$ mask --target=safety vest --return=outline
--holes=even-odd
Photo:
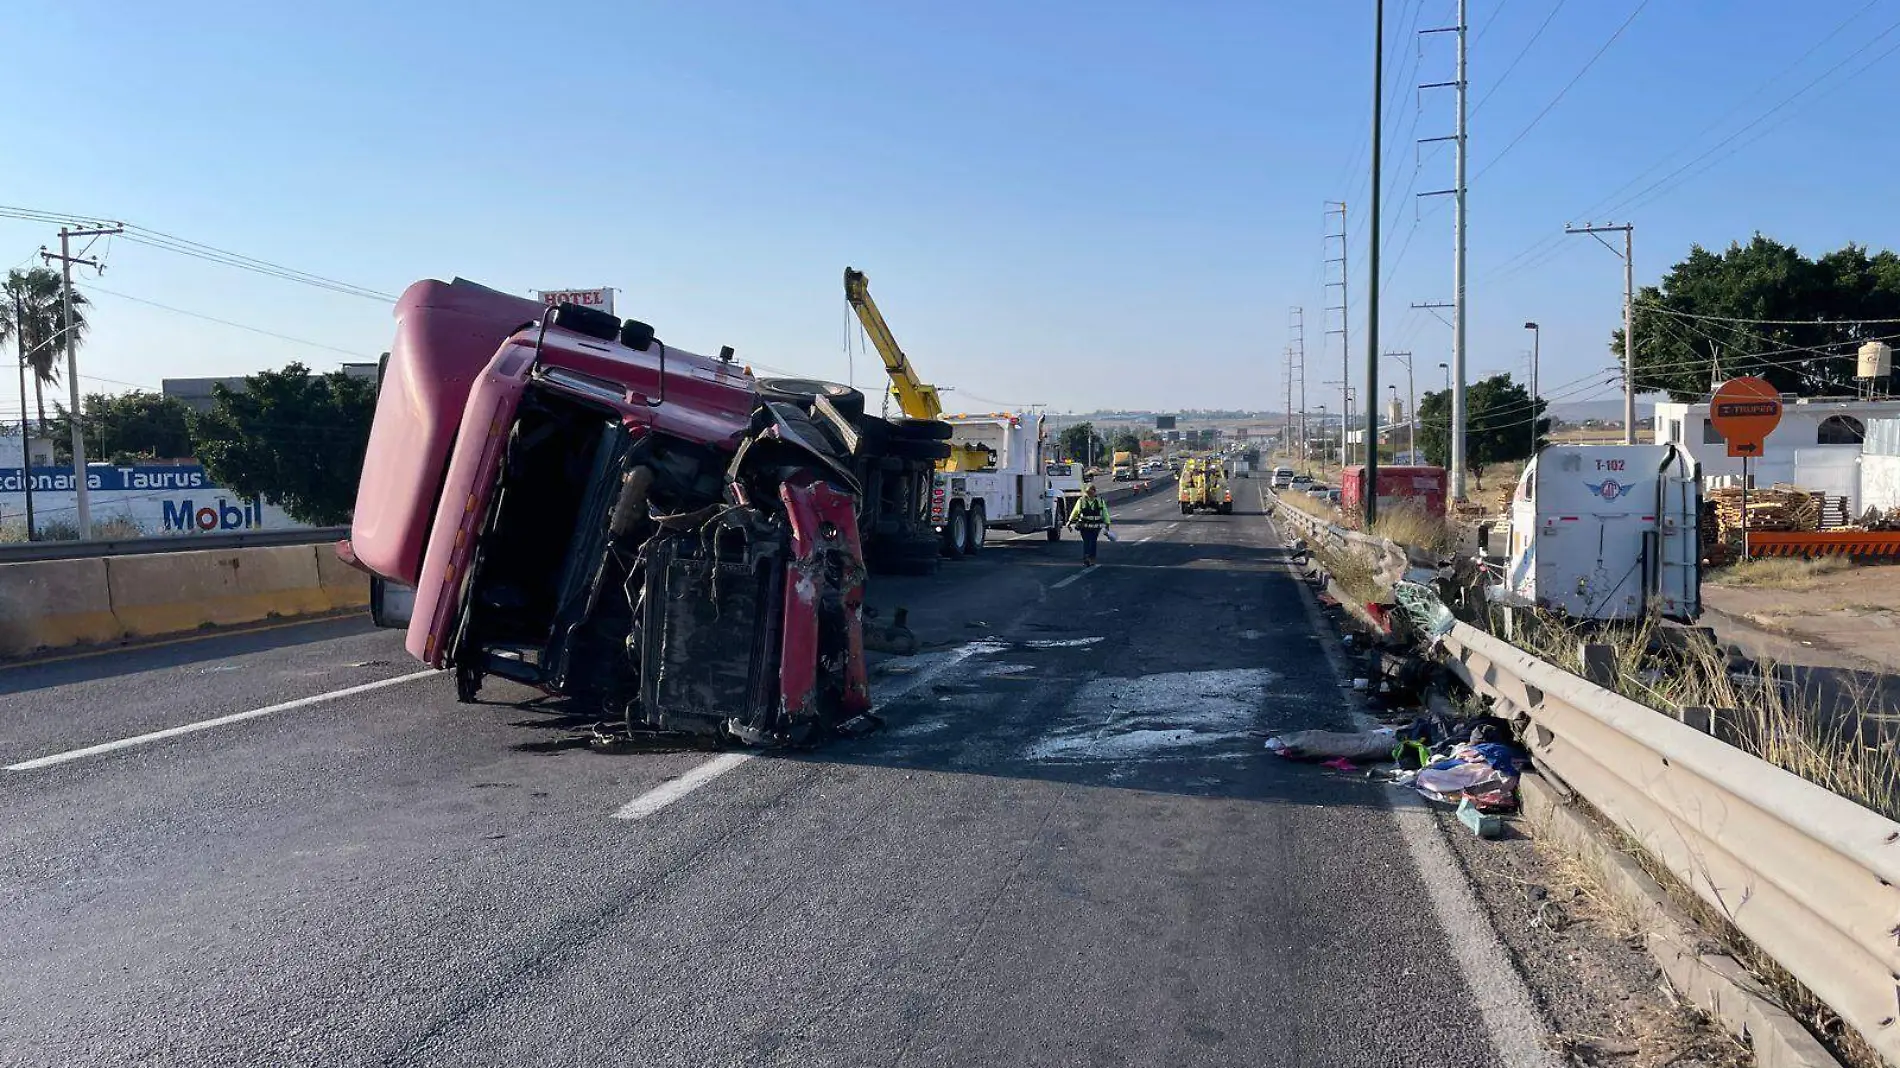
[[[1106,503],[1098,497],[1093,498],[1085,497],[1078,504],[1072,521],[1078,529],[1100,529],[1107,525],[1108,515]]]

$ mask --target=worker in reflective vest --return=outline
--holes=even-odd
[[[1106,502],[1101,499],[1095,486],[1091,483],[1085,487],[1083,496],[1075,506],[1068,521],[1078,532],[1082,541],[1083,565],[1091,568],[1095,563],[1097,541],[1102,532],[1111,526],[1112,522]]]

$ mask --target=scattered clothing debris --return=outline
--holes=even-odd
[[[1280,756],[1300,760],[1321,760],[1331,758],[1370,760],[1389,760],[1396,741],[1396,733],[1389,728],[1360,732],[1340,732],[1313,730],[1289,732],[1267,739],[1264,747]]]
[[[1321,766],[1341,771],[1358,771],[1357,765],[1342,756],[1321,762]]]

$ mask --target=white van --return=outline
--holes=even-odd
[[[1271,476],[1270,487],[1276,490],[1290,487],[1295,475],[1293,468],[1281,466],[1274,469]]]

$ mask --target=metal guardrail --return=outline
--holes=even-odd
[[[242,548],[320,544],[334,542],[348,536],[350,528],[341,526],[287,530],[249,531],[127,538],[89,541],[52,541],[0,544],[0,563],[60,560]]]
[[[1638,841],[1657,860],[1864,1036],[1891,1063],[1900,1063],[1900,829],[1895,822],[1644,705],[1609,691],[1462,622],[1440,639],[1455,673],[1508,717],[1521,713],[1532,721],[1526,741],[1540,763]]]
[[[1468,624],[1453,622],[1437,639],[1454,673],[1505,717],[1528,716],[1527,744],[1541,766],[1589,802],[1859,1032],[1891,1063],[1900,1064],[1900,824],[1667,715],[1591,682]],[[1353,542],[1381,542],[1282,505],[1277,511],[1337,548]],[[1384,541],[1387,556],[1404,548]]]

